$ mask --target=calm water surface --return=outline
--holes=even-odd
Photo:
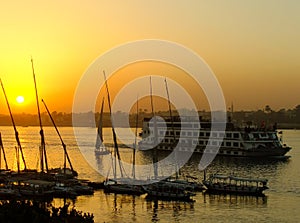
[[[291,158],[287,161],[273,161],[236,158],[217,158],[209,167],[208,172],[235,173],[236,175],[258,177],[269,179],[269,190],[265,191],[266,197],[262,198],[237,196],[204,195],[200,191],[194,198],[194,202],[187,202],[147,201],[144,196],[138,197],[123,195],[104,194],[102,190],[97,191],[91,196],[80,196],[75,201],[69,200],[72,206],[81,211],[93,213],[95,217],[95,222],[300,222],[300,130],[283,130],[283,141],[293,147],[289,154]],[[79,173],[79,178],[88,179],[94,181],[100,181],[105,178],[90,166],[81,153],[74,138],[72,127],[63,127],[59,129],[69,152],[74,167]],[[38,168],[38,151],[40,140],[38,127],[17,127],[18,129],[28,168]],[[61,144],[55,130],[51,127],[44,127],[49,167],[63,167],[63,153]],[[10,169],[16,169],[15,149],[16,143],[12,127],[0,127],[1,134]],[[202,180],[203,173],[199,172],[197,167],[201,156],[195,155],[182,169],[183,174],[187,173]],[[94,138],[85,133],[92,131],[88,128],[81,128],[85,142],[84,149],[94,151]],[[131,160],[131,149],[121,148],[121,155],[126,160]],[[151,158],[142,153],[138,152],[137,157],[139,163],[149,162]],[[111,131],[107,128],[103,134],[107,141],[111,141]],[[63,204],[63,199],[56,199],[52,202],[58,206]],[[132,144],[133,139],[128,136],[128,143]],[[95,158],[90,157],[96,163],[100,161]],[[2,160],[1,168],[5,167]]]

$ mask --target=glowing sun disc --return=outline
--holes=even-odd
[[[23,103],[24,101],[24,97],[22,96],[18,96],[16,99],[17,102],[19,103]]]

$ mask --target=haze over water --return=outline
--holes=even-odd
[[[94,213],[95,222],[215,222],[299,222],[300,184],[299,172],[300,164],[300,130],[283,130],[283,141],[291,146],[292,150],[287,154],[292,157],[287,161],[272,161],[236,158],[216,158],[208,168],[208,174],[217,172],[226,174],[233,173],[240,176],[247,176],[265,178],[269,180],[269,190],[265,191],[266,197],[262,198],[237,196],[205,195],[198,191],[192,203],[170,201],[147,201],[144,196],[137,197],[122,195],[104,194],[102,190],[96,191],[93,196],[80,196],[75,201],[69,200],[79,211]],[[100,181],[105,179],[88,165],[80,152],[74,139],[72,127],[61,127],[59,129],[66,145],[74,167],[79,173],[79,178],[88,179],[94,181]],[[17,127],[18,129],[26,160],[29,168],[36,168],[38,163],[38,149],[40,141],[38,127]],[[63,167],[63,154],[61,144],[53,127],[44,127],[49,167]],[[16,144],[12,127],[0,127],[4,146],[7,156],[8,163],[10,168],[15,168],[15,152],[14,148]],[[190,161],[182,168],[182,174],[188,174],[203,180],[203,173],[198,171],[198,165],[201,155],[194,155]],[[132,149],[120,148],[121,156],[130,161]],[[137,156],[138,162],[145,162],[151,158],[138,151]],[[104,129],[104,138],[111,144],[111,129]],[[94,142],[87,137],[86,149],[94,150]],[[58,206],[63,203],[63,199],[56,199],[52,202]],[[129,143],[133,142],[133,139],[128,138]],[[83,132],[88,129],[82,127]]]

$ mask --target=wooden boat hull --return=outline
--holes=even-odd
[[[260,188],[242,187],[220,187],[208,185],[204,185],[208,188],[205,191],[205,193],[220,194],[233,194],[251,196],[265,196],[263,192],[263,191],[268,188]]]
[[[195,194],[188,193],[182,194],[181,193],[177,194],[177,193],[164,192],[154,191],[150,191],[152,192],[147,192],[146,200],[147,199],[152,199],[157,200],[155,199],[162,200],[177,200],[188,201],[192,201],[191,196]]]
[[[145,193],[145,192],[142,186],[138,185],[130,184],[131,181],[128,183],[125,182],[129,179],[119,179],[119,181],[108,179],[108,180],[104,182],[103,187],[104,185],[104,192],[107,193],[125,194],[136,195],[140,195]]]
[[[157,199],[170,200],[191,200],[191,196],[194,196],[195,194],[191,192],[186,190],[183,186],[177,183],[175,183],[164,181],[160,181],[160,182],[147,185],[143,186],[144,189],[147,193],[147,198]]]
[[[4,188],[0,188],[0,198],[3,199],[7,199],[19,197],[21,196],[18,190]]]
[[[136,195],[141,195],[145,193],[145,192],[141,186],[135,185],[117,184],[113,185],[105,185],[104,188],[104,192],[107,193],[125,194]]]

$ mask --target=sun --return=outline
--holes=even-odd
[[[24,102],[24,97],[22,96],[17,96],[16,101],[20,104]]]

